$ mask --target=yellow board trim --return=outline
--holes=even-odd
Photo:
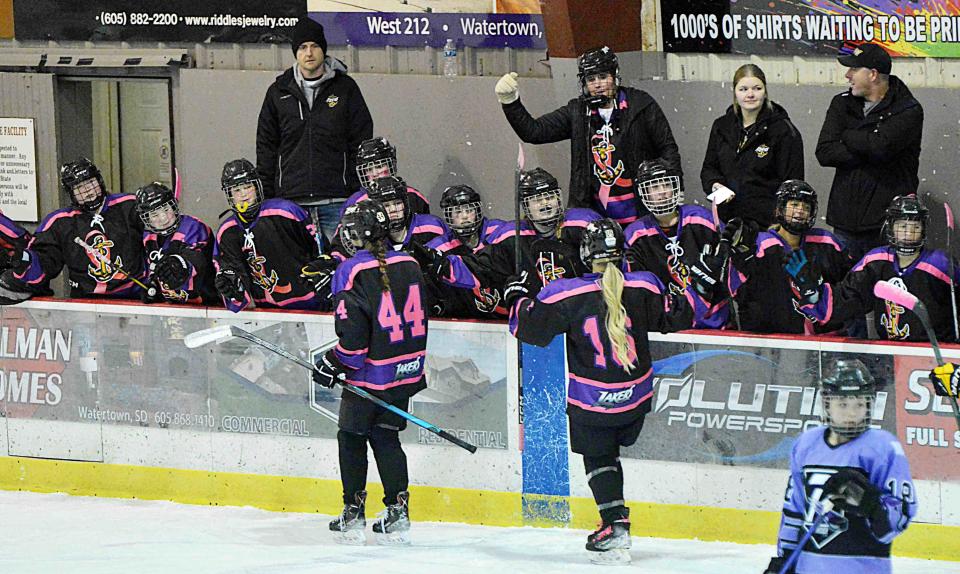
[[[37,492],[62,492],[75,495],[160,500],[199,505],[252,506],[272,511],[337,514],[342,507],[339,482],[334,480],[204,471],[12,457],[0,457],[0,489]],[[641,536],[755,544],[774,544],[779,526],[779,512],[635,502],[630,502],[632,533]],[[414,520],[467,523],[494,526],[544,526],[523,523],[521,493],[497,492],[455,488],[413,486],[411,516]],[[899,556],[960,562],[960,527],[915,523],[894,543],[894,553]],[[598,517],[593,499],[571,497],[569,501],[571,518],[570,527],[587,530],[595,528]],[[371,484],[368,499],[374,511],[383,495],[379,484]]]

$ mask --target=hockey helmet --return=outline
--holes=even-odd
[[[542,227],[556,227],[564,217],[564,210],[559,183],[550,173],[538,167],[532,170],[521,173],[519,185],[519,193],[524,215],[529,221]]]
[[[365,188],[369,189],[376,178],[397,175],[397,165],[396,148],[385,138],[379,137],[364,140],[359,146],[356,157],[356,172],[361,183]]]
[[[637,186],[637,193],[642,204],[655,216],[672,214],[683,201],[683,191],[680,184],[680,178],[677,171],[667,166],[661,159],[643,161],[638,168],[636,176]]]
[[[465,237],[471,236],[478,232],[483,222],[481,196],[472,187],[465,185],[454,185],[446,188],[443,192],[440,204],[445,222],[458,236]]]
[[[606,218],[589,222],[582,235],[580,246],[580,257],[589,270],[593,263],[605,261],[619,263],[623,254],[624,234],[620,225],[612,219]]]
[[[872,414],[877,392],[877,383],[865,365],[858,359],[836,360],[832,373],[821,380],[820,385],[822,405],[822,422],[834,432],[843,437],[852,438],[861,434],[869,428],[872,421]]]
[[[367,243],[375,243],[387,238],[389,217],[384,207],[378,200],[363,200],[346,208],[341,220],[340,227],[340,234],[343,245],[352,253],[357,249],[363,248]]]
[[[609,93],[593,95],[589,93],[588,85],[591,78],[599,74],[607,73],[614,77],[613,89],[615,94],[621,83],[618,57],[608,46],[603,47],[587,50],[578,59],[578,77],[581,89],[581,96],[589,108],[594,109],[602,107],[610,101],[611,97]]]
[[[60,178],[61,186],[73,205],[82,211],[94,211],[101,206],[106,195],[106,188],[100,170],[89,159],[80,157],[77,161],[65,164],[60,168]]]
[[[912,255],[918,253],[925,243],[929,216],[929,212],[917,196],[913,195],[902,195],[894,198],[886,211],[886,215],[881,234],[889,245],[895,248],[896,252],[901,255]],[[906,222],[918,222],[920,225],[912,225]],[[905,222],[898,226],[897,222]]]
[[[260,177],[253,164],[244,158],[229,161],[224,165],[221,178],[221,185],[231,209],[244,222],[252,221],[256,216],[263,201],[263,189]]]
[[[136,192],[136,210],[146,229],[160,235],[168,235],[177,229],[182,218],[177,200],[173,191],[165,185],[159,182],[154,182],[140,188]]]
[[[389,231],[398,232],[407,229],[412,219],[412,213],[409,201],[407,185],[403,179],[395,176],[389,176],[376,179],[368,190],[368,197],[381,203],[389,216]]]
[[[805,181],[797,179],[791,179],[783,182],[779,187],[776,193],[776,219],[783,228],[794,234],[801,234],[813,227],[816,221],[818,206],[817,194],[814,188]],[[798,201],[808,205],[808,212],[805,218],[794,213],[787,215],[787,209],[789,201]]]

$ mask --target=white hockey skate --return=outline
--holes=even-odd
[[[629,511],[627,510],[621,517],[608,524],[601,524],[597,530],[588,536],[586,547],[591,563],[607,565],[628,564],[632,561],[629,551],[631,545]]]
[[[403,491],[398,494],[396,503],[388,506],[378,516],[372,527],[378,543],[382,545],[410,545],[409,534],[410,524],[408,510],[409,492]]]
[[[366,491],[362,491],[355,494],[356,504],[345,504],[340,516],[329,523],[329,527],[336,542],[347,545],[362,545],[366,543],[365,529],[366,525],[365,514],[365,505]]]

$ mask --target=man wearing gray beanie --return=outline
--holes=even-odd
[[[278,197],[294,201],[307,210],[317,230],[318,241],[323,249],[321,233],[330,239],[338,221],[342,204],[360,185],[355,168],[355,151],[361,142],[373,136],[373,121],[360,90],[342,62],[328,55],[323,26],[308,17],[302,17],[291,32],[291,47],[297,63],[279,76],[268,89],[260,112],[257,133],[257,168],[262,180],[265,198]]]

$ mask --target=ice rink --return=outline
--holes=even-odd
[[[381,572],[393,574],[473,573],[500,574],[585,572],[609,569],[657,574],[734,573],[761,573],[773,551],[773,546],[658,539],[634,537],[632,565],[619,567],[590,565],[582,548],[586,531],[531,528],[501,528],[433,523],[414,523],[410,547],[382,547],[374,544],[371,533],[366,547],[341,546],[332,541],[326,527],[328,516],[269,512],[251,508],[190,506],[164,502],[108,499],[19,492],[0,492],[0,515],[4,535],[0,563],[1,573],[126,573],[316,573]],[[896,574],[929,574],[960,573],[960,564],[912,559],[894,559]]]

